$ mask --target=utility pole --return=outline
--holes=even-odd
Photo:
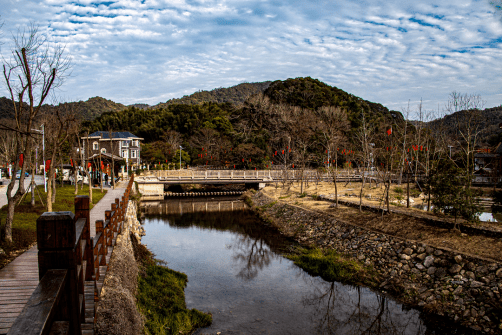
[[[181,145],[179,146],[180,148],[180,172],[181,170],[181,153],[182,149],[183,149]]]

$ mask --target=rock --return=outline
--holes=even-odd
[[[434,253],[435,256],[439,256],[443,254],[444,253],[440,250],[436,250]]]
[[[427,271],[427,274],[430,275],[434,275],[436,271],[436,268],[434,267],[429,267]]]
[[[451,274],[455,274],[459,272],[462,268],[462,266],[458,264],[454,264],[449,270],[449,271]]]
[[[429,246],[427,246],[426,249],[426,253],[428,254],[432,254],[434,252],[434,248],[433,248]]]
[[[484,315],[486,316],[482,316],[484,317],[482,318],[488,322],[491,322],[491,320],[488,316]]]
[[[488,267],[486,266],[479,266],[476,268],[476,272],[480,274],[484,274],[488,273]]]
[[[463,314],[463,317],[466,318],[470,316],[470,310],[468,309],[466,309]]]
[[[502,268],[501,268],[497,270],[495,274],[497,277],[502,278]]]
[[[420,247],[417,249],[417,253],[419,254],[424,253],[426,249],[424,247]]]
[[[429,267],[433,264],[434,264],[434,257],[432,256],[428,256],[425,258],[424,265],[424,266],[428,268]]]
[[[405,254],[401,254],[400,257],[401,259],[405,260],[409,260],[411,257]]]
[[[405,265],[404,265],[402,269],[405,271],[409,271],[410,269],[410,268],[407,264]]]
[[[459,299],[455,302],[455,303],[460,306],[462,306],[464,304],[464,300],[461,298]]]
[[[421,271],[425,269],[425,268],[421,263],[417,263],[416,265],[415,263],[415,267],[420,270],[421,270]]]
[[[486,278],[487,277],[482,277],[481,280],[483,282],[487,285],[491,284],[490,283],[490,279]]]
[[[463,292],[463,288],[462,286],[458,286],[453,292],[453,294],[458,295],[462,293]]]
[[[418,255],[417,256],[416,258],[422,261],[424,261],[425,257],[426,259],[427,254],[426,253],[422,253]]]
[[[475,279],[475,276],[473,272],[469,271],[467,271],[466,273],[465,271],[465,275],[467,278],[474,279]]]
[[[470,313],[472,317],[476,318],[478,314],[476,310],[473,308],[472,307]]]
[[[411,248],[405,248],[403,251],[404,254],[408,255],[412,255],[413,251]]]
[[[471,288],[476,288],[484,286],[485,285],[481,282],[473,280],[471,283]]]
[[[462,260],[462,259],[461,255],[456,255],[454,258],[454,259],[457,264],[461,264]]]
[[[5,251],[1,248],[0,249],[0,255],[6,255]]]
[[[467,263],[465,267],[470,271],[472,271],[476,269],[476,265],[472,262],[468,262],[470,263]]]
[[[447,273],[445,269],[441,267],[442,268],[437,268],[435,274],[435,276],[440,278],[445,276]]]

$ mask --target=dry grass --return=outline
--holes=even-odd
[[[265,194],[275,200],[311,209],[323,211],[329,213],[342,221],[368,229],[411,240],[419,241],[432,246],[451,249],[462,253],[494,260],[502,261],[502,240],[483,236],[471,236],[446,229],[432,226],[423,219],[398,214],[384,215],[363,211],[361,214],[357,208],[340,205],[336,208],[330,207],[331,203],[326,201],[318,201],[312,196],[322,194],[326,195],[334,194],[334,185],[330,183],[319,183],[319,185],[311,185],[303,191],[308,194],[303,197],[300,193],[300,187],[295,183],[289,190],[270,185],[264,189]],[[374,200],[363,199],[364,204],[379,206],[381,202],[380,199],[383,193],[383,188],[375,188],[373,183],[373,187],[364,189],[363,196],[369,194]],[[345,186],[345,183],[339,183],[338,190],[338,195],[351,194],[359,195],[360,183],[352,183]],[[426,216],[427,212],[417,209],[400,206],[399,209]],[[341,199],[359,203],[359,197],[340,197]],[[403,185],[403,197],[406,198],[406,185]],[[395,185],[390,193],[395,195],[400,193],[395,191]],[[421,198],[416,197],[415,203],[422,202]],[[501,227],[497,222],[492,224]]]

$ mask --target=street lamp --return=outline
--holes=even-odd
[[[179,148],[180,146],[180,172],[181,170],[181,152],[183,148],[180,144]]]

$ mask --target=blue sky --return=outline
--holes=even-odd
[[[0,0],[0,18],[4,23],[0,38],[2,55],[8,58],[12,33],[34,22],[54,41],[65,44],[73,62],[72,75],[57,94],[65,100],[86,100],[91,97],[100,96],[123,104],[142,103],[154,104],[201,90],[232,86],[241,83],[309,76],[368,100],[380,103],[394,110],[403,111],[409,103],[413,111],[421,98],[426,110],[442,109],[452,91],[481,95],[487,108],[502,105],[502,17],[488,0],[418,1],[387,0],[383,1],[311,0],[228,0],[224,1],[202,0],[119,0],[115,1],[69,0]],[[0,95],[7,95],[4,84],[0,89]]]

